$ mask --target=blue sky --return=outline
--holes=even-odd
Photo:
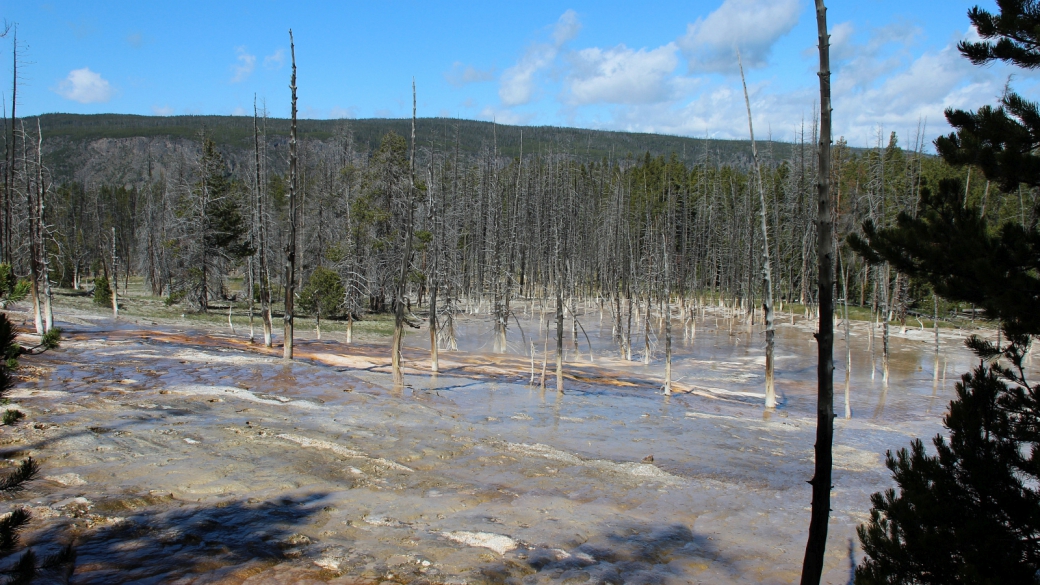
[[[16,24],[21,62],[17,113],[251,114],[254,93],[274,116],[289,116],[289,27],[296,37],[300,116],[316,118],[409,117],[411,78],[416,78],[420,116],[455,116],[513,124],[558,125],[745,139],[747,127],[736,61],[738,47],[747,71],[757,136],[793,140],[813,116],[818,96],[815,14],[811,0],[736,0],[625,2],[604,0],[565,2],[421,2],[398,0],[322,2],[267,0],[216,2],[87,2],[0,0],[0,17]],[[831,0],[829,10],[833,49],[835,132],[859,147],[873,144],[880,135],[897,130],[906,146],[922,124],[928,141],[947,129],[941,113],[946,106],[973,108],[995,101],[1012,73],[1014,87],[1031,97],[1036,75],[999,66],[973,67],[954,50],[957,41],[972,35],[965,12],[978,2],[947,1]],[[0,39],[0,82],[9,112],[12,38]]]

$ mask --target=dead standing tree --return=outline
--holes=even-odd
[[[775,330],[774,323],[772,273],[771,269],[766,202],[760,165],[757,154],[757,149],[754,137],[750,103],[741,60],[738,51],[738,59],[748,117],[750,138],[753,157],[754,172],[760,199],[760,208],[761,226],[763,241],[763,277],[764,293],[763,306],[766,342],[765,359],[765,408],[776,408],[776,399],[774,377],[774,338]]]
[[[819,76],[821,100],[820,116],[818,202],[818,273],[819,330],[816,335],[818,343],[818,395],[814,477],[810,482],[812,486],[812,510],[801,578],[801,585],[819,584],[822,574],[827,537],[832,473],[833,411],[833,289],[834,275],[830,183],[831,117],[829,47],[824,0],[815,0],[818,28],[820,64]]]
[[[405,296],[413,244],[415,179],[414,175],[415,151],[415,133],[416,111],[417,107],[414,77],[412,82],[413,96],[413,112],[411,128],[411,139],[409,159],[409,181],[405,204],[405,226],[404,241],[400,273],[395,289],[395,325],[392,343],[392,371],[394,383],[398,385],[403,383],[403,373],[401,368],[403,336],[403,328],[405,321]]]
[[[297,187],[297,98],[295,52],[292,30],[289,30],[290,41],[292,70],[290,87],[291,91],[291,120],[289,150],[289,171],[290,175],[288,205],[289,227],[287,236],[284,287],[285,285],[284,332],[284,344],[283,359],[293,359],[293,317],[296,274],[296,206],[295,198]]]
[[[254,97],[254,117],[253,121],[254,137],[255,186],[253,223],[256,240],[256,248],[258,255],[259,272],[257,280],[259,285],[259,296],[264,335],[264,344],[267,348],[273,345],[273,330],[271,316],[270,276],[267,258],[266,215],[263,185],[258,123],[256,102]],[[254,293],[251,286],[248,294],[252,298]]]
[[[113,318],[118,318],[118,296],[117,292],[118,288],[117,263],[118,260],[116,242],[116,229],[113,225],[111,229],[111,254],[112,276],[109,284],[111,291],[111,299],[113,314]]]
[[[12,57],[12,95],[10,125],[10,138],[8,142],[6,135],[8,160],[2,213],[3,217],[3,232],[0,236],[2,243],[2,248],[3,263],[13,264],[14,255],[12,249],[12,225],[14,192],[15,188],[17,139],[16,124],[17,93],[18,81],[18,50],[17,27],[13,28]],[[12,29],[5,27],[3,37]]]
[[[26,209],[28,213],[29,241],[30,256],[29,263],[31,276],[30,285],[36,333],[43,334],[53,327],[53,317],[46,246],[45,199],[47,191],[42,153],[42,132],[37,119],[37,138],[31,160],[29,159],[27,135],[23,126],[23,148],[26,152],[23,158],[23,167],[26,179]],[[34,172],[30,172],[30,163],[34,168]]]

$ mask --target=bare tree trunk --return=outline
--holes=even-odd
[[[812,486],[812,509],[800,585],[818,585],[822,576],[828,529],[832,472],[833,412],[833,265],[832,216],[830,194],[831,112],[829,46],[824,0],[815,0],[819,38],[821,114],[819,146],[818,212],[818,273],[819,330],[816,335],[818,343],[818,394],[814,476],[810,482]]]
[[[647,292],[647,303],[646,310],[643,316],[644,350],[643,361],[644,365],[649,365],[651,361],[652,346],[650,337],[651,321],[651,309],[652,303],[650,297],[649,289]]]
[[[630,284],[626,284],[627,308],[627,329],[624,333],[623,341],[624,343],[623,349],[624,357],[627,361],[632,361],[632,344],[631,340],[633,311],[633,302]]]
[[[665,374],[664,395],[671,395],[672,391],[672,355],[671,306],[671,288],[669,262],[668,252],[667,248],[668,244],[668,238],[664,237],[665,248],[663,255],[665,290],[665,295],[663,307],[663,316],[665,339]]]
[[[249,342],[253,343],[255,339],[254,316],[254,271],[253,258],[251,255],[247,261],[247,283],[248,307],[249,329]]]
[[[763,242],[763,274],[764,294],[763,309],[764,313],[766,342],[765,355],[765,408],[776,408],[776,398],[774,376],[774,333],[775,335],[773,304],[772,275],[767,220],[767,213],[764,189],[754,136],[750,104],[740,56],[738,51],[738,63],[740,70],[748,117],[750,138],[757,185],[760,197],[760,213]]]
[[[436,280],[431,288],[430,305],[429,325],[430,333],[431,355],[431,370],[434,374],[439,372],[439,361],[437,337],[438,324],[437,321],[437,295],[438,289]]]
[[[933,322],[935,342],[934,355],[933,378],[933,387],[936,386],[939,378],[939,360],[940,346],[938,305],[937,296],[933,293],[933,305],[934,309],[933,318]]]
[[[411,140],[409,162],[409,181],[407,193],[404,244],[400,275],[396,286],[395,299],[395,325],[392,343],[392,371],[394,384],[403,384],[402,359],[403,329],[405,318],[405,296],[408,272],[412,247],[414,203],[414,188],[415,128],[417,104],[415,82],[413,77],[413,113],[411,131]]]
[[[259,280],[261,311],[261,316],[264,334],[264,343],[266,347],[273,347],[273,327],[271,315],[271,298],[269,270],[267,259],[266,224],[266,211],[264,203],[265,199],[262,181],[262,171],[259,142],[259,129],[257,123],[257,114],[256,101],[254,95],[254,139],[255,171],[255,216],[254,220],[256,227],[258,252],[259,256]]]
[[[557,389],[558,393],[563,393],[563,346],[564,324],[564,316],[562,276],[557,275],[557,293],[556,314],[557,336],[556,369]]]
[[[883,328],[883,349],[882,362],[883,384],[888,385],[889,369],[890,337],[890,319],[892,311],[892,295],[889,288],[889,278],[890,268],[887,262],[884,268],[884,291],[885,299],[884,303]],[[898,274],[896,283],[898,285]]]
[[[431,195],[430,218],[436,225],[437,233],[433,255],[432,277],[430,284],[429,325],[431,356],[431,372],[435,374],[439,372],[438,322],[437,315],[437,305],[440,280],[440,259],[441,253],[440,244],[443,239],[443,234],[441,229],[444,219],[437,210]],[[441,194],[443,198],[443,184],[441,184]]]
[[[289,230],[287,235],[285,273],[285,295],[283,359],[293,359],[293,328],[294,294],[296,274],[296,205],[295,198],[297,186],[297,103],[296,69],[293,33],[289,30],[291,52],[292,70],[290,87],[291,91],[291,120],[289,154],[290,177],[288,206],[289,210]]]
[[[37,249],[39,256],[38,266],[43,285],[42,290],[43,316],[43,332],[49,332],[53,326],[52,294],[50,285],[47,255],[45,240],[46,229],[45,206],[46,186],[43,172],[42,149],[42,131],[38,117],[37,174],[37,185],[38,189],[36,222],[37,236]]]
[[[852,366],[851,349],[850,319],[848,308],[848,298],[849,294],[848,287],[848,268],[841,260],[841,256],[839,252],[838,257],[841,268],[843,299],[843,312],[845,347],[845,374],[844,397],[845,401],[844,408],[845,419],[851,419],[850,391],[851,373]]]
[[[12,101],[11,124],[10,160],[8,164],[8,173],[7,190],[3,208],[4,217],[2,238],[3,242],[3,256],[4,262],[13,266],[12,239],[12,212],[15,176],[17,143],[16,121],[18,66],[17,28],[15,28],[13,37],[12,50]]]
[[[118,287],[117,268],[116,239],[116,231],[115,227],[111,227],[112,241],[112,252],[111,256],[112,264],[112,278],[110,282],[111,297],[113,313],[113,318],[118,318],[118,296],[117,291]]]
[[[29,158],[26,131],[22,123],[23,147],[23,165],[26,182],[26,190],[25,194],[27,210],[29,214],[29,237],[30,256],[29,260],[30,272],[30,293],[33,307],[34,323],[36,332],[41,335],[45,332],[44,327],[40,294],[39,245],[38,238],[39,234],[38,199],[39,183],[33,186],[29,167]]]

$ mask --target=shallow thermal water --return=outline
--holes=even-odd
[[[783,401],[775,412],[762,412],[762,334],[709,314],[698,322],[694,338],[684,340],[682,324],[675,321],[674,375],[689,393],[661,396],[662,350],[647,364],[619,360],[607,316],[591,310],[580,319],[592,345],[593,361],[583,334],[575,352],[568,321],[566,394],[530,384],[530,339],[534,338],[539,376],[545,334],[530,316],[510,331],[511,356],[487,355],[491,324],[486,316],[463,317],[457,323],[461,353],[442,353],[442,374],[429,376],[425,331],[408,338],[406,387],[392,387],[384,345],[302,340],[295,363],[285,363],[224,334],[110,322],[68,326],[64,348],[30,360],[42,368],[11,395],[29,422],[0,429],[5,460],[38,457],[45,477],[24,495],[38,518],[27,540],[44,550],[63,539],[74,538],[78,555],[75,583],[269,583],[342,582],[791,583],[799,573],[808,521],[815,426],[815,346],[810,322],[780,325],[777,334],[777,386]],[[835,471],[825,583],[847,583],[858,556],[854,528],[866,519],[870,494],[891,485],[882,454],[937,433],[956,377],[974,362],[954,333],[944,335],[938,383],[934,383],[931,331],[894,338],[889,385],[871,374],[866,325],[860,325],[853,337],[852,420],[843,419],[844,343],[837,335]]]

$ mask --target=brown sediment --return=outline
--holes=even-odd
[[[335,367],[369,371],[390,372],[389,344],[358,342],[347,344],[332,340],[296,340],[294,347],[295,358]],[[109,341],[142,341],[189,346],[194,348],[231,349],[273,358],[281,358],[281,348],[276,345],[271,348],[240,338],[218,333],[199,332],[191,334],[150,329],[123,329],[104,333]],[[474,354],[466,352],[442,353],[439,374],[476,379],[508,379],[526,376],[529,357],[504,354]],[[599,364],[583,363],[567,363],[564,375],[566,379],[596,385],[619,387],[656,389],[659,385],[658,381],[618,376],[617,370],[611,369],[609,361],[601,360]],[[434,376],[429,370],[413,365],[427,361],[428,355],[416,350],[405,348],[403,370],[407,376]],[[96,337],[96,332],[74,332],[67,336],[68,341],[89,341]],[[681,383],[673,383],[673,392],[693,392],[697,388]]]

